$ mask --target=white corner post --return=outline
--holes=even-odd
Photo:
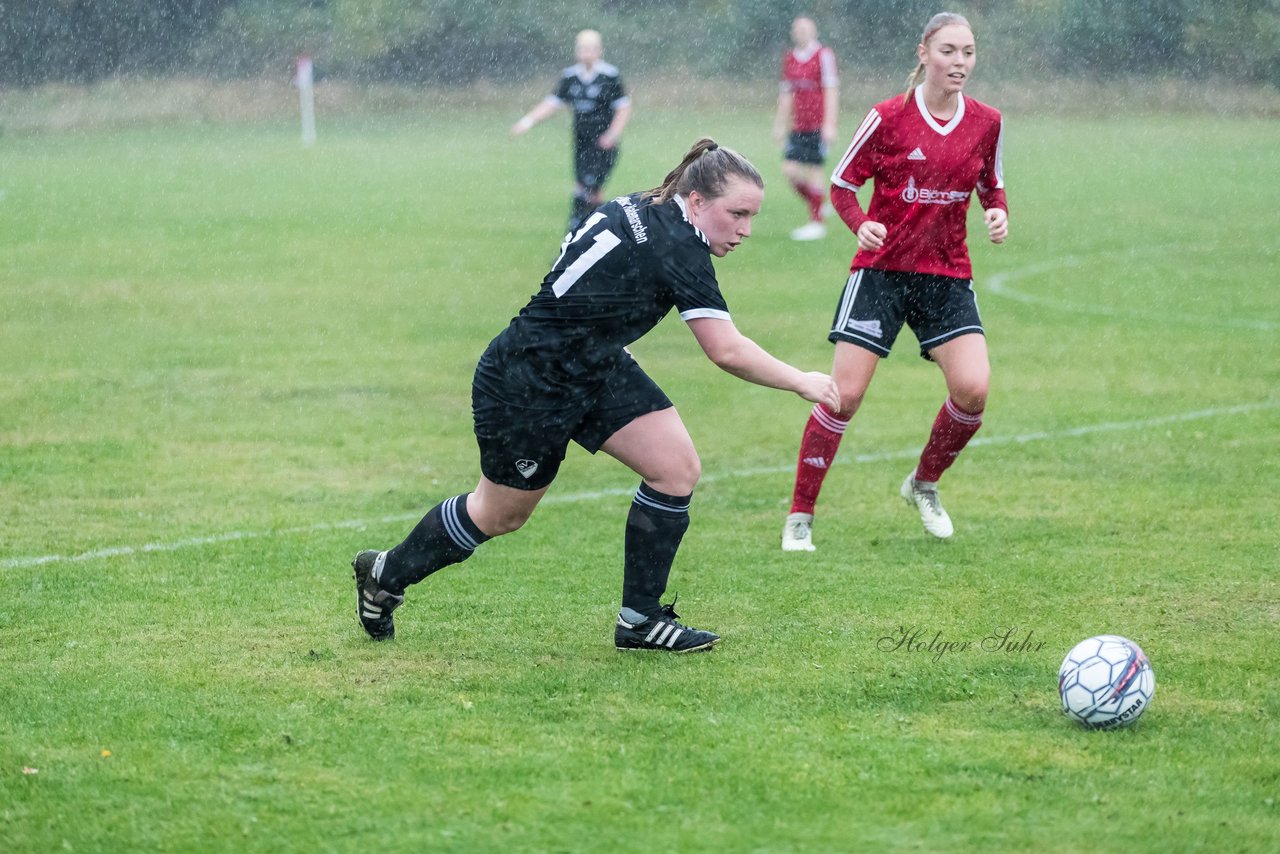
[[[312,146],[316,140],[316,133],[314,99],[314,82],[313,61],[309,55],[304,54],[297,57],[295,83],[299,91],[302,141],[304,146]]]

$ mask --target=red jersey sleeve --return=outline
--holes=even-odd
[[[878,152],[874,142],[875,132],[883,119],[876,109],[872,108],[864,119],[854,135],[852,141],[834,170],[831,178],[830,201],[846,225],[854,232],[868,219],[857,198],[856,192],[876,173],[878,164]]]
[[[1003,119],[997,114],[994,133],[995,139],[989,150],[975,188],[980,203],[984,209],[999,208],[1007,212],[1008,208],[1005,194],[1002,162],[1003,140]]]

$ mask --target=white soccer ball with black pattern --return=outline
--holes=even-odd
[[[1065,713],[1089,728],[1116,728],[1130,725],[1145,712],[1153,698],[1155,686],[1154,674],[1148,658],[1137,644],[1123,637],[1115,635],[1101,635],[1086,639],[1073,647],[1064,660],[1059,672],[1059,691]]]

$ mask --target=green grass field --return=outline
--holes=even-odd
[[[633,349],[683,412],[706,471],[671,585],[689,622],[726,638],[710,655],[618,655],[610,639],[621,583],[621,533],[635,475],[574,449],[548,499],[526,528],[411,590],[394,644],[369,643],[354,620],[348,562],[358,548],[394,545],[432,503],[473,486],[478,471],[469,415],[470,370],[485,345],[534,290],[557,250],[569,194],[564,121],[512,142],[504,130],[526,104],[325,122],[316,148],[302,151],[293,124],[187,125],[0,138],[0,850],[513,851],[1273,851],[1280,847],[1277,482],[1280,477],[1280,275],[1273,182],[1276,122],[1205,116],[1070,118],[1009,113],[1005,164],[1012,213],[1009,243],[971,242],[995,373],[985,427],[942,484],[957,536],[935,542],[896,495],[944,395],[940,376],[903,335],[850,430],[819,507],[815,555],[781,554],[777,544],[807,403],[719,373],[673,317]],[[847,232],[810,245],[786,239],[802,212],[780,175],[765,108],[721,113],[638,109],[612,190],[652,187],[702,132],[741,149],[770,182],[754,238],[717,268],[739,327],[781,357],[813,370],[830,366],[825,336],[853,247]],[[1058,711],[1056,667],[1075,641],[1104,631],[1132,636],[1151,656],[1158,684],[1153,708],[1130,730],[1097,733],[1074,726]],[[943,655],[884,650],[879,641],[907,628],[974,646]],[[1024,648],[993,651],[983,638],[1011,631]]]

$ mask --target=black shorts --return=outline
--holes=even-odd
[[[790,135],[784,153],[784,160],[816,165],[821,165],[825,162],[826,146],[822,141],[820,132],[805,132],[793,131]]]
[[[828,339],[833,342],[845,341],[873,352],[883,357],[888,355],[904,322],[913,330],[919,342],[921,356],[930,360],[929,352],[937,346],[962,335],[973,333],[984,334],[971,280],[931,274],[859,268],[850,276],[843,291]]]
[[[537,490],[553,482],[571,439],[593,454],[615,433],[640,416],[672,407],[671,400],[628,354],[622,363],[590,391],[568,398],[545,396],[525,400],[523,405],[514,405],[481,390],[473,383],[472,399],[475,434],[480,451],[481,471],[491,482],[523,490]]]
[[[596,140],[586,140],[576,139],[574,149],[574,164],[575,178],[578,184],[587,189],[598,189],[602,187],[616,164],[619,149],[616,145],[611,149],[602,149],[596,144]]]

